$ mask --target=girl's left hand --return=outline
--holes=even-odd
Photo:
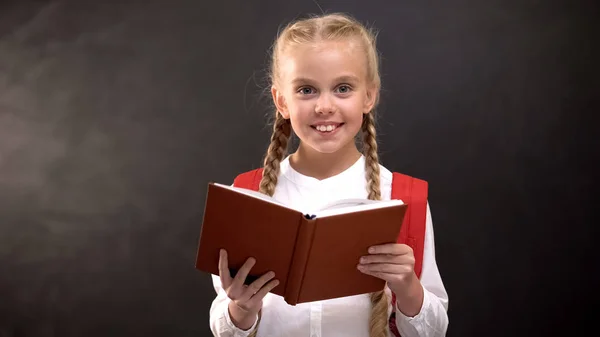
[[[385,280],[392,291],[396,293],[407,288],[414,275],[414,269],[415,259],[413,251],[409,245],[394,243],[374,246],[369,248],[369,255],[364,256],[359,260],[358,270],[366,274]]]

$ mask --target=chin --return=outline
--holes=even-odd
[[[317,143],[319,144],[311,143],[313,144],[308,144],[310,148],[311,148],[315,151],[321,154],[332,154],[336,153],[345,149],[346,145],[337,143],[338,144],[329,144]]]
[[[324,154],[333,154],[337,152],[341,149],[340,147],[332,148],[329,147],[325,148],[320,147],[322,148],[316,147],[318,148],[313,147],[314,150],[319,153]]]

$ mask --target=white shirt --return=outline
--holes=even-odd
[[[292,306],[288,305],[281,296],[268,293],[263,301],[262,317],[259,326],[257,337],[298,337],[302,336],[317,337],[347,337],[352,336],[369,337],[369,318],[371,311],[370,295],[366,294],[299,304]],[[364,156],[341,174],[322,180],[300,174],[291,167],[288,157],[280,163],[280,173],[274,196],[278,200],[295,208],[310,211],[335,200],[345,198],[367,198],[368,194],[366,186]],[[448,296],[440,276],[435,258],[433,225],[428,204],[427,212],[423,262],[420,280],[424,290],[424,300],[420,311],[415,317],[407,317],[389,303],[388,314],[396,309],[396,323],[402,337],[445,336],[448,323]],[[215,336],[247,336],[255,327],[245,331],[238,328],[232,323],[228,310],[229,299],[223,289],[218,275],[212,275],[213,284],[217,295],[210,308],[210,328]],[[382,199],[389,200],[391,196],[392,173],[384,167],[380,166],[381,187]],[[391,299],[391,291],[386,286],[387,297]],[[389,330],[387,336],[393,336]]]

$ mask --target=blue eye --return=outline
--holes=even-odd
[[[342,85],[338,87],[338,91],[341,93],[347,93],[352,89],[347,85]]]
[[[300,88],[299,91],[301,93],[307,95],[312,93],[312,88],[306,87],[302,87],[304,88]]]

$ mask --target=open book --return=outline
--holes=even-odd
[[[347,213],[351,213],[361,211],[385,207],[389,207],[395,205],[401,205],[404,203],[399,200],[395,200],[381,201],[365,199],[345,199],[337,200],[311,211],[309,210],[298,210],[287,206],[279,202],[275,198],[257,191],[214,183],[214,185],[220,187],[228,189],[275,204],[286,208],[304,213],[306,217],[313,218],[319,217],[319,218]]]
[[[360,257],[367,254],[367,248],[373,245],[396,242],[407,206],[399,200],[379,201],[356,199],[341,200],[324,206],[316,210],[298,210],[285,205],[271,197],[255,191],[213,183],[209,183],[196,260],[196,269],[218,275],[219,249],[227,249],[230,270],[233,276],[249,257],[254,257],[256,262],[247,279],[247,284],[268,271],[273,271],[280,284],[270,292],[284,297],[285,301],[292,305],[305,302],[355,295],[382,290],[385,285],[384,281],[362,273],[356,269]]]

